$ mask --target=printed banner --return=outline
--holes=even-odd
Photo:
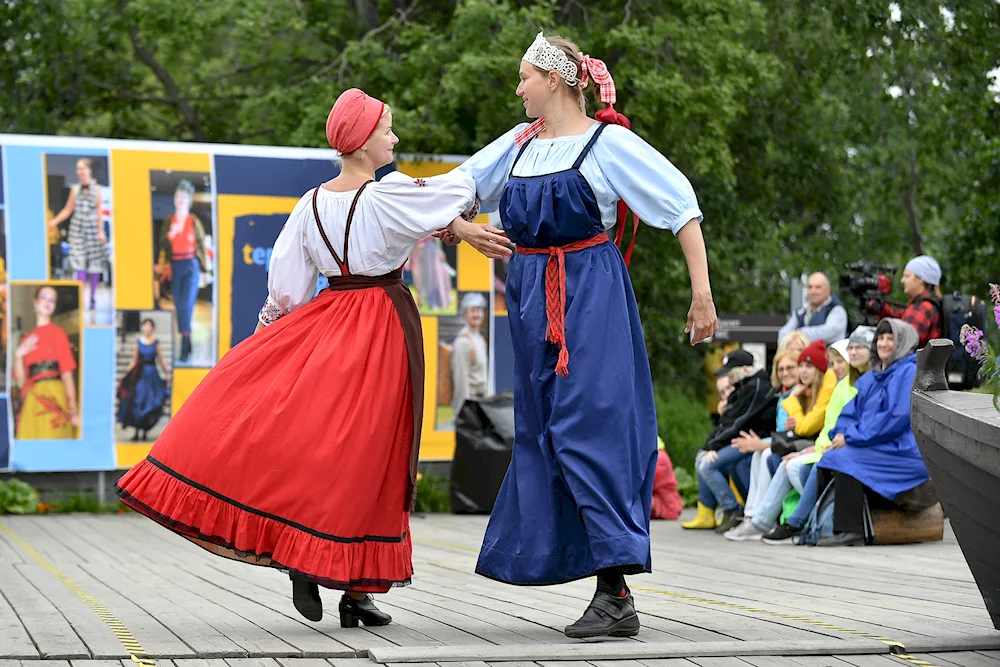
[[[10,135],[0,135],[0,395],[0,470],[39,471],[109,470],[129,467],[146,456],[159,434],[219,359],[254,332],[260,307],[266,298],[271,249],[290,211],[304,194],[340,173],[332,151],[322,150]],[[403,272],[422,317],[426,365],[422,460],[451,459],[455,445],[453,416],[464,399],[488,395],[509,383],[511,361],[502,290],[503,265],[497,266],[465,244],[453,248],[429,237],[417,245]],[[376,177],[397,169],[418,179],[455,169],[462,158],[443,159],[403,160],[380,171]],[[478,222],[498,224],[497,218],[483,215]],[[327,287],[321,275],[315,293]]]

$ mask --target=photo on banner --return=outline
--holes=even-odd
[[[117,314],[115,397],[115,442],[153,443],[163,431],[171,416],[170,392],[172,381],[174,334],[173,312],[165,311],[120,310]]]
[[[455,315],[458,311],[458,297],[456,285],[458,259],[456,247],[444,244],[438,239],[429,236],[418,242],[404,268],[404,280],[410,288],[418,307],[419,314],[427,316],[444,315]]]
[[[488,292],[468,291],[459,294],[458,312],[452,316],[437,317],[438,351],[437,404],[435,408],[435,431],[454,431],[454,418],[467,398],[484,397],[489,394],[489,343],[491,322]]]
[[[77,281],[21,282],[11,282],[9,290],[10,344],[13,351],[8,385],[15,440],[74,440],[80,438],[81,408],[81,373],[83,319],[81,308],[83,285]]]
[[[172,363],[178,367],[210,368],[216,361],[214,284],[213,203],[210,174],[206,172],[190,172],[166,170],[149,170],[153,235],[153,287],[154,309],[174,312],[173,325],[177,341]]]
[[[48,279],[53,280],[76,280],[83,284],[83,301],[86,325],[112,325],[114,316],[113,275],[112,259],[113,255],[112,194],[108,159],[106,155],[96,155],[45,153],[43,159],[45,174],[45,215],[48,246]]]
[[[505,292],[507,274],[510,261],[510,256],[499,260],[492,260],[493,268],[493,287],[495,296],[494,311],[494,316],[506,316],[508,313]],[[498,229],[502,228],[499,213],[495,212],[489,214],[487,225]]]
[[[6,216],[5,205],[3,176],[3,150],[0,146],[0,470],[6,470],[10,468],[10,440],[7,404],[7,361],[8,325],[7,309],[8,293]]]

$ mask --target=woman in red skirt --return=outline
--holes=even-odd
[[[318,586],[345,590],[339,606],[341,626],[384,625],[392,619],[374,606],[369,594],[409,583],[412,572],[409,514],[415,503],[415,484],[423,406],[424,366],[420,320],[413,298],[401,278],[401,268],[417,242],[460,216],[470,220],[478,212],[474,180],[457,171],[438,177],[416,180],[396,171],[375,182],[375,170],[392,162],[395,137],[389,107],[354,88],[340,95],[327,120],[327,139],[344,157],[340,175],[303,195],[293,210],[273,247],[268,283],[269,293],[255,334],[232,349],[196,388],[153,446],[149,456],[118,481],[117,491],[125,504],[218,555],[290,572],[294,605],[310,621],[323,618]],[[499,231],[478,224],[461,237],[489,257],[510,255]],[[313,298],[320,273],[329,277],[329,288]]]

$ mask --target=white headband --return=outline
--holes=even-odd
[[[540,30],[532,45],[527,50],[521,59],[543,70],[550,71],[555,71],[562,76],[567,85],[575,86],[579,84],[577,65],[570,61],[563,50],[551,45]]]

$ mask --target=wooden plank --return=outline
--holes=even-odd
[[[280,657],[275,660],[283,667],[331,667],[329,662],[321,658],[294,658]]]
[[[39,654],[21,620],[2,592],[4,587],[0,584],[0,648],[0,656],[7,658],[39,658]],[[10,563],[4,563],[2,567],[8,567]],[[4,667],[3,661],[0,661],[0,667]]]
[[[190,577],[188,573],[172,566],[149,569],[132,564],[121,566],[121,573],[130,579],[133,585],[148,590],[155,604],[158,599],[176,607],[181,614],[189,615],[204,625],[201,631],[215,634],[230,643],[227,651],[221,654],[210,654],[199,650],[199,656],[204,658],[221,657],[292,657],[302,655],[298,649],[241,617],[222,607],[208,602],[201,596],[180,585],[181,581]]]
[[[37,646],[37,655],[43,658],[70,659],[90,659],[91,654],[58,609],[27,580],[17,568],[0,567],[0,590]]]
[[[95,659],[93,660],[70,660],[71,667],[121,667],[121,659],[114,660],[108,659]]]
[[[97,615],[96,611],[61,581],[39,565],[34,562],[17,566],[18,571],[43,595],[59,610],[95,659],[114,660],[130,657],[128,652],[108,625]]]
[[[998,663],[1000,663],[1000,651],[979,651],[978,654],[995,660]]]
[[[329,626],[307,624],[301,620],[290,599],[290,583],[284,596],[275,595],[266,589],[248,583],[263,575],[273,578],[279,573],[249,566],[240,569],[248,575],[244,581],[224,574],[218,571],[193,562],[188,569],[190,576],[179,581],[178,585],[242,617],[267,632],[281,638],[301,652],[301,657],[356,657],[356,651],[323,632],[322,628]],[[341,633],[345,636],[351,634],[365,636],[361,633]],[[334,616],[328,607],[324,613]],[[364,643],[371,641],[369,634]],[[213,560],[224,560],[217,557]]]
[[[748,664],[739,658],[733,657],[710,657],[706,658],[692,658],[690,661],[699,667],[746,667]]]
[[[749,641],[692,643],[688,642],[654,643],[624,642],[583,643],[566,645],[476,646],[449,646],[426,648],[401,647],[397,648],[374,648],[369,650],[369,657],[379,663],[412,662],[454,662],[475,660],[492,661],[519,660],[529,661],[560,660],[643,659],[678,657],[710,657],[756,655],[840,655],[889,653],[888,647],[880,642],[865,639],[827,640],[808,641]]]
[[[541,667],[590,667],[591,663],[584,661],[564,660],[566,661],[542,661],[537,664]],[[452,663],[444,663],[449,665]]]
[[[228,658],[224,661],[231,667],[279,667],[278,663],[272,658]]]
[[[416,591],[401,590],[392,596],[392,604],[409,610],[413,612],[439,621],[468,634],[469,638],[465,643],[482,643],[486,642],[500,644],[523,643],[537,643],[541,641],[532,636],[537,627],[532,624],[518,622],[518,619],[467,603],[460,599],[445,598],[427,589]],[[511,629],[511,624],[526,630],[523,634]],[[460,643],[460,640],[447,643]]]
[[[42,529],[39,522],[44,520],[44,517],[27,515],[8,518],[4,518],[9,528],[22,540],[27,543],[43,558],[50,562],[53,566],[58,567],[64,563],[79,563],[79,556],[68,549],[46,531]],[[25,554],[27,562],[36,560],[29,554]]]
[[[683,658],[669,658],[667,659],[650,659],[638,661],[645,667],[695,667],[695,663]]]
[[[21,660],[19,661],[22,667],[70,667],[70,664],[68,660],[56,659],[43,659],[39,660]]]
[[[946,663],[941,667],[950,667],[953,665],[960,667],[1000,667],[1000,658],[995,658],[975,652],[965,651],[964,652],[930,653],[926,659],[933,662]]]
[[[1000,650],[1000,631],[974,636],[961,636],[942,633],[935,637],[914,640],[906,642],[906,650],[910,653],[930,653],[960,651],[983,651]]]
[[[151,577],[138,581],[126,573],[132,568],[125,566],[112,567],[102,562],[93,562],[81,566],[82,570],[115,591],[144,612],[155,618],[157,622],[190,647],[196,657],[209,659],[247,656],[247,651],[205,622],[196,611],[205,603],[196,600],[194,604],[186,605],[175,602],[170,592],[177,586],[169,586],[159,578]],[[291,647],[287,647],[290,655],[298,654]],[[143,644],[147,651],[154,652]]]
[[[164,658],[198,657],[189,646],[154,617],[118,591],[79,566],[70,564],[62,568],[63,573],[75,583],[80,589],[101,602],[105,609],[121,621],[148,654]]]
[[[228,665],[224,659],[173,659],[173,663],[175,667],[228,667]],[[158,662],[158,667],[164,667],[159,664],[161,661]],[[129,665],[123,665],[123,667],[129,667]]]
[[[421,579],[428,581],[438,588],[456,590],[465,595],[473,594],[479,599],[507,603],[501,608],[506,612],[546,626],[561,634],[565,626],[575,622],[589,601],[592,591],[575,597],[568,594],[569,586],[549,589],[535,589],[528,593],[524,590],[468,576],[465,570],[438,562],[425,564],[422,570],[425,574]],[[724,635],[658,615],[648,615],[640,608],[640,619],[643,626],[638,639],[642,641],[674,641],[678,639],[694,641],[714,641],[735,638],[728,634]],[[508,605],[517,605],[512,610]]]

